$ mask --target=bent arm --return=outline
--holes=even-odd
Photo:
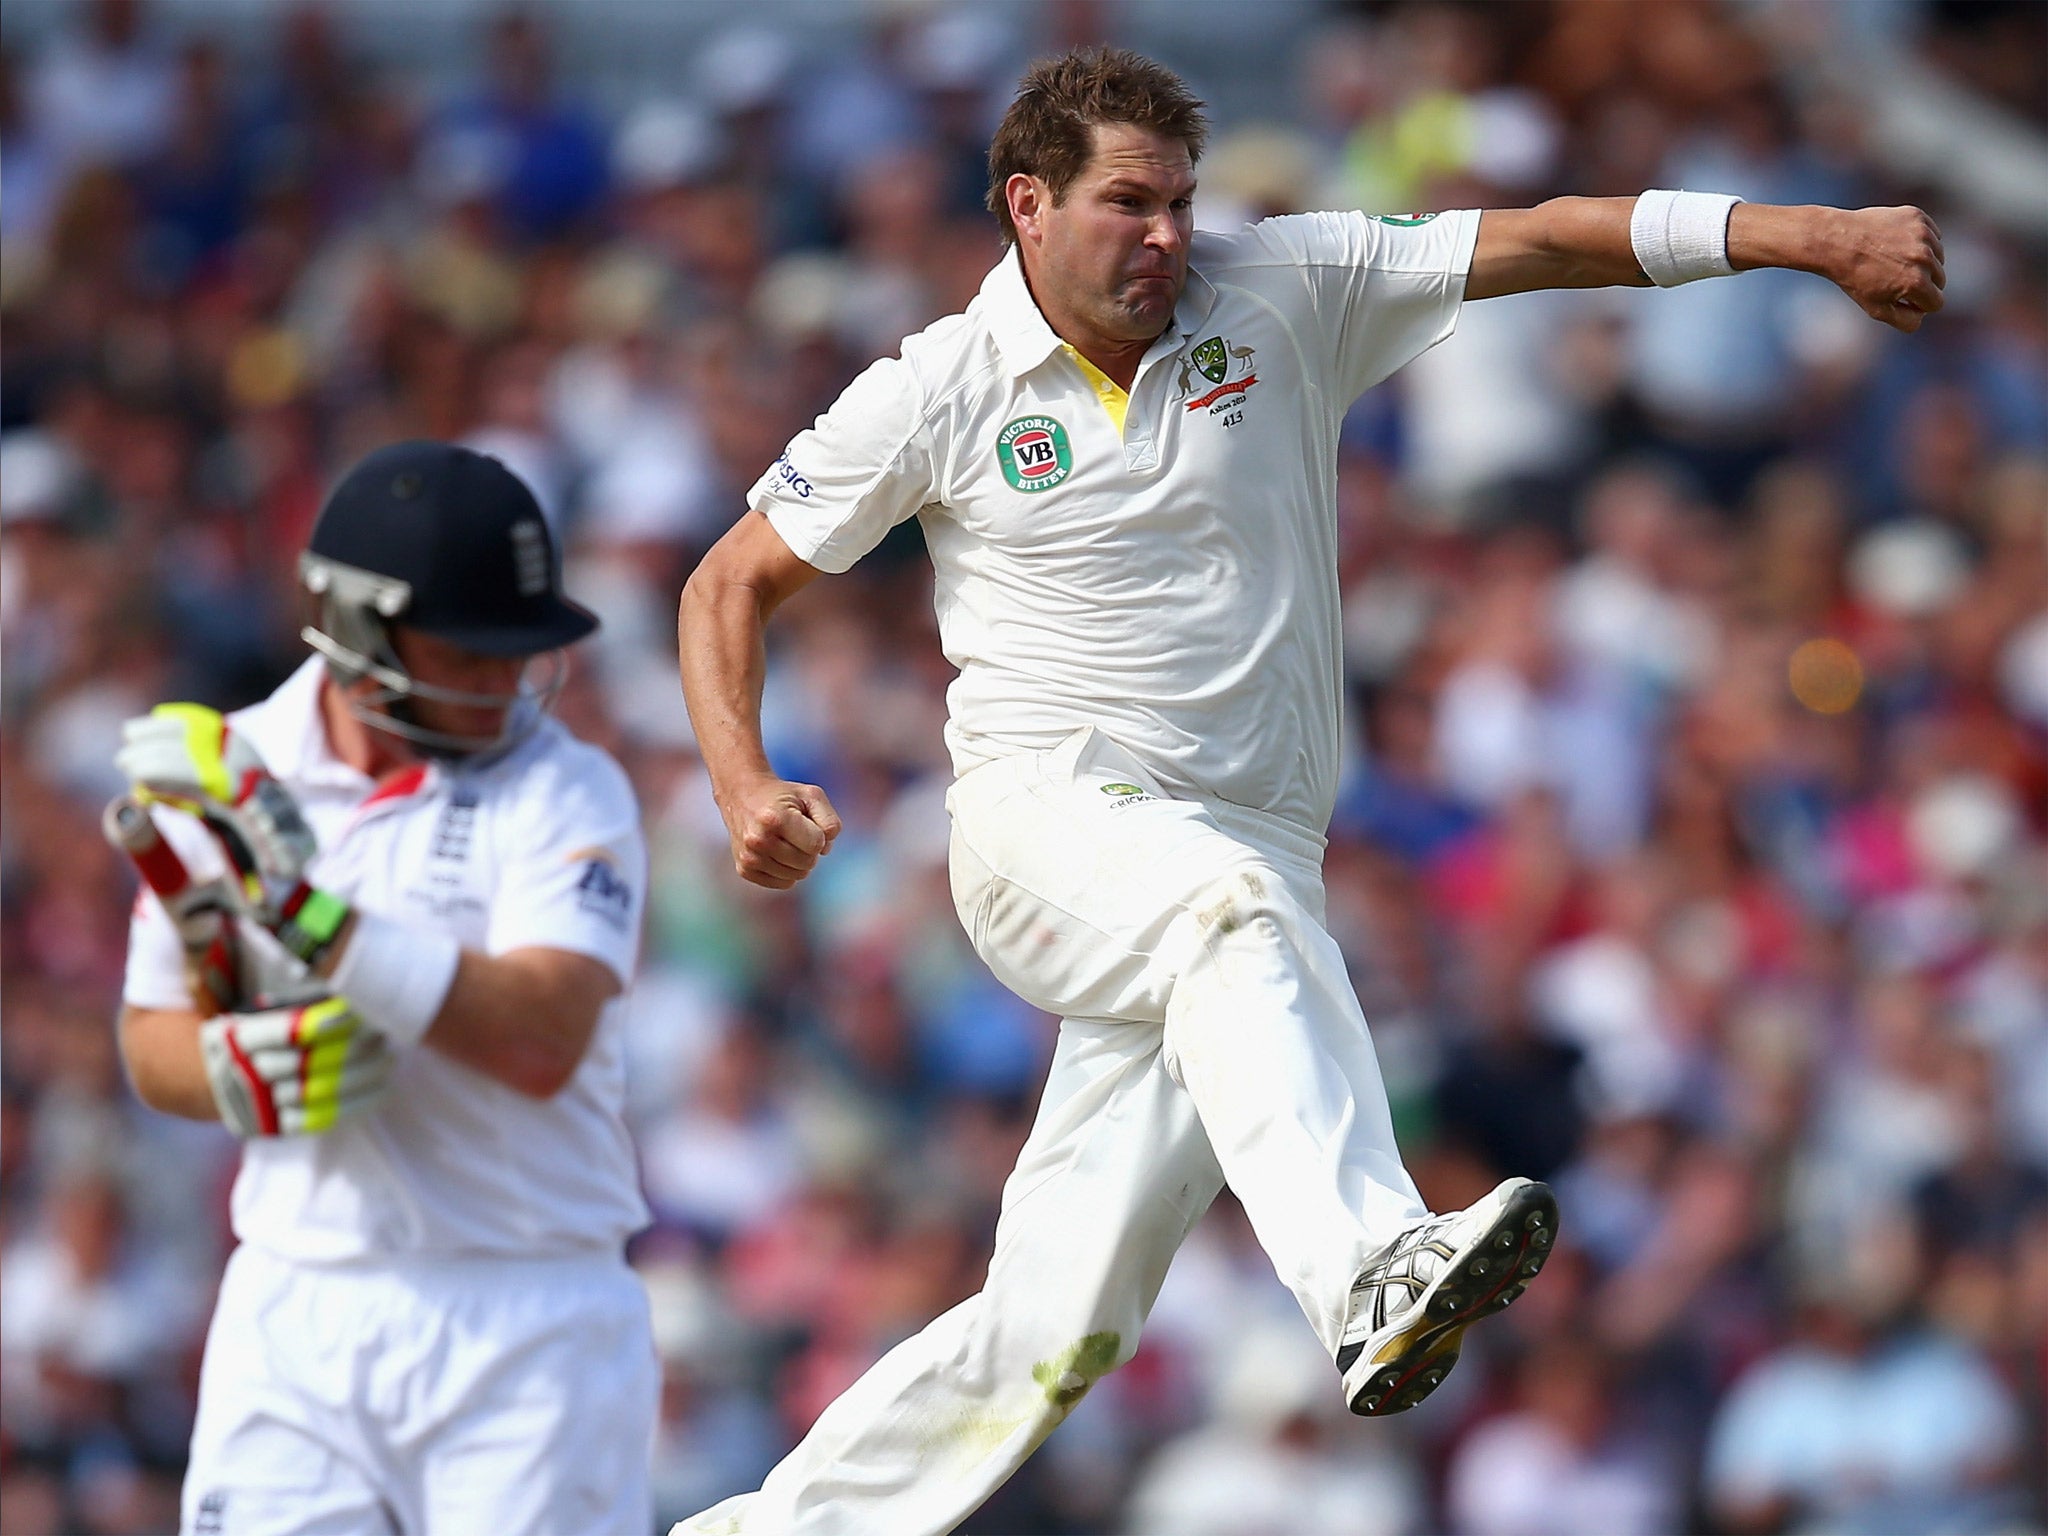
[[[1847,209],[1738,203],[1729,212],[1726,231],[1728,261],[1737,271],[1773,267],[1812,272],[1835,283],[1872,317],[1909,332],[1941,307],[1945,274],[1940,236],[1931,219],[1915,207]],[[1528,209],[1483,211],[1465,296],[1480,299],[1543,289],[1650,285],[1630,241],[1635,199],[1565,197]]]
[[[551,1098],[570,1081],[581,1062],[606,1003],[621,992],[621,982],[609,966],[592,956],[561,949],[526,947],[491,956],[464,950],[447,997],[422,1042],[515,1091],[537,1099]]]
[[[816,786],[792,785],[776,777],[766,755],[760,724],[767,620],[781,604],[820,573],[794,554],[763,513],[751,509],[713,546],[685,585],[679,607],[678,636],[681,677],[688,711],[714,795],[731,837],[736,870],[751,883],[785,889],[806,874],[839,830],[839,819]]]
[[[449,991],[422,1042],[519,1093],[543,1100],[567,1085],[582,1060],[605,1004],[622,989],[611,968],[590,955],[531,946],[494,956],[464,950]],[[203,1016],[194,1010],[154,1009],[124,1003],[119,1021],[120,1052],[139,1097],[154,1110],[194,1120],[220,1119],[198,1042]]]
[[[1635,199],[1562,197],[1529,209],[1483,210],[1465,292],[1468,301],[1548,289],[1651,285],[1633,254],[1629,227]]]
[[[722,809],[731,788],[748,780],[774,777],[761,739],[760,710],[766,668],[764,636],[768,617],[820,573],[794,554],[762,513],[750,509],[707,553],[684,586],[679,607],[678,634],[681,680],[693,731]]]

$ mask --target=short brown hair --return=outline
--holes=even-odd
[[[1183,142],[1192,161],[1199,158],[1209,132],[1203,104],[1171,70],[1131,50],[1086,46],[1037,63],[1028,70],[990,145],[987,207],[997,218],[1006,244],[1015,243],[1016,230],[1007,205],[1006,185],[1018,173],[1035,176],[1046,184],[1057,207],[1093,153],[1092,129],[1099,124],[1130,124]]]

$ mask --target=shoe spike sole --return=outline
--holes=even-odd
[[[1545,1263],[1554,1242],[1557,1219],[1555,1198],[1545,1185],[1530,1184],[1517,1191],[1485,1237],[1457,1271],[1445,1275],[1425,1305],[1426,1327],[1396,1359],[1373,1374],[1350,1402],[1353,1413],[1379,1417],[1408,1410],[1429,1396],[1457,1363],[1464,1328],[1503,1309],[1520,1296]],[[1352,1359],[1339,1358],[1340,1369],[1350,1366]]]

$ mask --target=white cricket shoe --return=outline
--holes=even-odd
[[[1557,1228],[1557,1203],[1547,1184],[1513,1177],[1465,1210],[1426,1219],[1410,1227],[1364,1269],[1352,1287],[1350,1313],[1336,1360],[1352,1412],[1370,1417],[1400,1412],[1419,1404],[1443,1380],[1457,1360],[1463,1332],[1474,1321],[1502,1310],[1521,1295],[1549,1255]]]

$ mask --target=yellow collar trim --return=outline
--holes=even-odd
[[[1074,360],[1094,389],[1099,400],[1115,426],[1119,437],[1123,436],[1129,403],[1129,394],[1069,344],[1062,342],[1062,349]]]

